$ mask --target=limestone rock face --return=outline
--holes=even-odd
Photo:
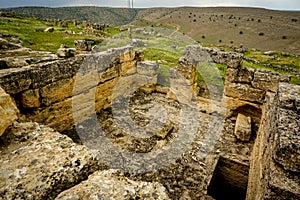
[[[24,108],[36,108],[40,106],[39,94],[39,90],[35,89],[37,90],[29,90],[21,94],[21,101]]]
[[[53,199],[58,193],[71,187],[88,177],[88,175],[99,169],[98,163],[94,154],[88,151],[86,147],[76,144],[69,138],[47,127],[38,125],[37,123],[14,123],[11,129],[7,130],[8,134],[2,136],[1,140],[3,141],[0,147],[0,199],[26,199],[30,200],[43,199]]]
[[[13,123],[14,121],[18,119],[18,112],[19,112],[15,104],[9,95],[0,87],[0,136],[3,134],[7,127]]]
[[[150,199],[165,200],[169,199],[165,188],[159,183],[154,183],[138,181],[133,181],[125,177],[122,173],[115,170],[109,170],[107,171],[99,171],[89,176],[89,179],[74,187],[68,190],[63,192],[57,196],[56,200],[76,200],[87,199],[91,200],[108,199],[143,199]]]
[[[249,141],[251,136],[251,118],[242,114],[239,113],[237,118],[235,128],[235,132],[234,132],[236,137],[240,140],[245,141]]]
[[[277,133],[275,139],[276,144],[275,147],[274,158],[276,162],[283,166],[284,169],[289,171],[296,172],[300,172],[300,123],[299,125],[300,118],[299,114],[300,106],[300,87],[295,85],[281,84],[279,88],[279,103],[280,107],[278,113],[279,117],[278,122],[278,128]]]

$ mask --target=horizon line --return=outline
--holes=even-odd
[[[5,9],[22,8],[26,8],[30,7],[35,8],[57,8],[76,7],[90,7],[109,8],[114,8],[133,9],[143,9],[162,8],[244,8],[263,9],[277,11],[300,11],[300,9],[288,9],[270,8],[257,6],[253,6],[225,5],[219,5],[215,6],[211,5],[203,6],[161,6],[142,7],[139,7],[129,8],[125,6],[111,6],[91,5],[72,5],[52,6],[43,6],[30,5],[26,6],[22,6],[4,7],[0,7],[0,9]]]

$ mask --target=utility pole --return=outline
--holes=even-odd
[[[131,6],[130,5],[130,1],[132,0],[127,0],[127,7],[130,8]]]

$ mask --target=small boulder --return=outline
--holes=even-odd
[[[80,40],[75,40],[74,43],[76,50],[83,51],[91,51],[93,46],[95,45],[95,42],[94,41]]]
[[[57,54],[59,57],[64,58],[74,57],[75,55],[75,53],[76,49],[74,48],[67,48],[63,43],[58,50],[57,53]]]
[[[53,32],[54,30],[54,28],[53,27],[49,27],[45,29],[44,32]]]
[[[235,129],[234,133],[237,138],[242,141],[249,141],[251,137],[251,117],[246,116],[240,113],[239,112],[236,122]]]

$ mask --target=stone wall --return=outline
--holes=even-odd
[[[5,71],[0,74],[0,86],[9,94],[14,98],[21,112],[20,117],[21,121],[34,121],[43,124],[48,125],[58,131],[63,131],[68,129],[74,125],[73,116],[73,111],[84,118],[90,115],[90,107],[94,106],[93,112],[109,107],[112,100],[112,94],[115,86],[121,77],[127,77],[127,79],[133,79],[138,74],[146,76],[152,76],[151,70],[146,73],[144,68],[152,64],[141,60],[138,53],[134,51],[132,47],[128,46],[88,55],[80,55],[72,58],[28,66],[26,67]],[[95,98],[91,101],[87,97],[89,93]],[[74,101],[81,105],[74,108]],[[148,81],[150,83],[156,83],[156,79]]]
[[[300,129],[299,120],[300,98],[299,100],[300,88],[299,86],[285,84],[280,84],[279,88],[276,95],[268,93],[267,103],[266,103],[259,132],[257,137],[251,159],[247,198],[248,199],[299,199],[300,194],[299,189],[300,185],[299,172],[300,140],[299,133]]]

